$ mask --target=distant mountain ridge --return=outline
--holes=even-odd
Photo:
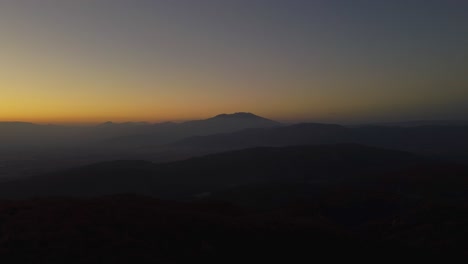
[[[167,123],[155,124],[149,127],[146,131],[142,130],[137,133],[125,135],[121,137],[115,137],[108,141],[107,143],[117,146],[127,146],[131,145],[140,146],[155,146],[169,143],[170,142],[193,136],[199,136],[238,131],[249,128],[269,128],[282,126],[281,123],[246,112],[238,112],[231,114],[221,114],[207,119],[187,121],[180,123]]]
[[[408,127],[429,126],[468,126],[468,120],[417,120],[413,121],[393,122],[384,122],[369,124],[369,126],[387,126]]]
[[[172,140],[179,140],[185,137],[237,131],[247,128],[270,127],[282,125],[278,122],[271,120],[246,112],[239,112],[231,114],[222,114],[203,120],[196,120],[179,123],[168,122],[151,124],[146,122],[134,122],[116,123],[109,121],[93,126],[80,127],[51,125],[44,125],[22,122],[0,122],[0,129],[2,129],[0,136],[0,144],[11,146],[68,146],[88,144],[101,147],[121,145],[127,146],[133,144],[161,144],[168,143]]]
[[[337,145],[299,146],[276,148],[255,148],[209,155],[180,161],[157,164],[146,161],[115,161],[100,163],[22,180],[0,183],[0,197],[8,198],[57,195],[88,196],[128,193],[145,194],[167,199],[192,199],[201,193],[222,191],[243,185],[258,185],[282,182],[292,184],[306,185],[314,183],[310,187],[337,185],[361,186],[366,188],[387,190],[410,189],[417,193],[450,191],[451,192],[466,191],[466,175],[468,171],[466,167],[430,159],[400,151],[382,149],[352,144],[339,144]]]
[[[242,131],[212,135],[187,138],[171,144],[171,146],[186,149],[214,151],[213,152],[261,146],[276,146],[329,144],[346,143],[352,143],[403,150],[424,154],[436,155],[463,159],[468,161],[468,126],[446,126],[442,125],[406,127],[369,126],[349,127],[331,124],[305,123],[293,125],[267,128],[246,129]]]
[[[257,119],[268,120],[265,118],[261,117],[249,112],[235,112],[237,113],[229,114],[220,114],[210,119],[223,118],[242,118]]]
[[[86,159],[89,163],[111,159],[146,159],[160,161],[168,161],[216,152],[262,146],[269,147],[279,147],[295,145],[309,145],[351,143],[395,149],[459,161],[468,163],[468,126],[460,125],[382,126],[371,125],[357,126],[346,126],[333,124],[305,123],[287,125],[246,112],[239,112],[230,114],[222,114],[201,120],[195,120],[178,123],[171,122],[157,123],[133,122],[119,123],[107,122],[96,126],[86,127],[74,127],[50,125],[37,125],[29,123],[0,123],[0,152],[7,161],[13,152],[25,153],[24,160],[32,158],[46,161],[51,168],[56,161],[51,162],[44,152],[49,151],[54,158],[64,164],[72,162]],[[0,170],[0,175],[13,175],[22,174],[23,166],[18,163],[14,170],[6,169]],[[38,165],[33,165],[30,169],[35,169]]]

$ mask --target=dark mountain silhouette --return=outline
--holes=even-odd
[[[218,133],[231,132],[248,128],[254,128],[280,126],[280,123],[260,117],[250,113],[236,113],[232,114],[222,114],[208,119],[176,123],[169,122],[153,124],[141,122],[114,123],[110,121],[91,127],[81,127],[50,125],[39,125],[30,123],[14,122],[8,122],[0,123],[0,143],[5,147],[9,147],[13,149],[16,146],[20,148],[29,147],[68,147],[85,146],[95,148],[100,148],[122,146],[136,146],[152,144],[153,145],[164,144],[187,137],[199,135],[206,135]]]
[[[0,200],[0,253],[3,260],[16,263],[100,263],[103,259],[117,263],[137,262],[142,263],[186,263],[190,261],[209,263],[238,263],[247,260],[257,263],[314,260],[321,256],[332,260],[338,251],[348,257],[370,260],[382,258],[399,260],[403,257],[413,256],[419,259],[460,255],[466,257],[468,212],[468,169],[464,166],[427,158],[405,152],[351,144],[313,146],[263,147],[219,153],[181,161],[158,164],[146,161],[111,161],[0,184],[0,197],[11,198],[43,197],[24,200]],[[154,196],[179,201],[161,201]]]
[[[176,123],[171,122],[152,124],[142,122],[116,123],[107,123],[90,127],[75,127],[51,125],[37,125],[29,123],[0,123],[0,181],[46,173],[66,168],[76,167],[107,160],[148,160],[158,162],[166,162],[224,151],[264,146],[280,147],[298,145],[311,145],[349,143],[408,151],[414,153],[468,164],[468,126],[450,125],[401,127],[391,126],[361,126],[353,127],[328,124],[307,123],[287,126],[249,113],[221,114],[208,119]]]
[[[133,122],[119,123],[107,122],[94,126],[74,126],[40,125],[28,123],[9,122],[0,124],[0,182],[12,178],[26,177],[65,168],[70,168],[107,160],[126,159],[142,159],[163,162],[191,157],[198,153],[180,151],[162,146],[165,144],[195,135],[205,135],[236,131],[251,127],[269,127],[281,125],[279,123],[248,113],[236,113],[234,114],[224,114],[204,120],[191,121],[180,123],[167,122],[151,124],[144,122]]]
[[[125,193],[137,193],[172,199],[192,199],[200,194],[217,192],[244,185],[253,185],[283,182],[293,184],[305,184],[314,188],[326,186],[340,186],[347,185],[355,187],[363,186],[392,191],[398,190],[423,196],[428,193],[444,195],[449,193],[456,196],[465,192],[466,174],[466,167],[424,158],[404,152],[354,145],[325,145],[321,146],[303,146],[279,148],[258,148],[229,152],[174,162],[159,164],[143,161],[117,161],[101,163],[48,175],[35,177],[25,180],[12,181],[0,184],[0,197],[23,197],[57,195],[89,196]]]
[[[209,155],[186,160],[159,164],[147,161],[131,160],[110,161],[14,181],[0,183],[0,197],[11,200],[0,200],[0,253],[2,260],[13,263],[100,263],[103,259],[116,263],[183,263],[192,262],[215,263],[264,262],[297,262],[322,258],[333,260],[337,252],[356,259],[374,260],[380,258],[400,260],[409,256],[422,260],[443,256],[466,256],[468,229],[468,167],[420,156],[406,152],[351,144],[277,147],[260,147]],[[328,129],[341,131],[342,127],[324,126]]]
[[[254,120],[262,120],[264,121],[271,122],[271,120],[258,116],[252,113],[246,112],[235,112],[237,113],[229,114],[221,114],[209,119],[240,119],[249,120],[247,119]]]
[[[355,140],[349,128],[340,125],[326,124],[305,123],[295,125],[272,128],[248,129],[241,131],[230,133],[219,134],[207,136],[201,136],[189,138],[173,143],[173,146],[201,148],[227,149],[236,148],[242,148],[260,146],[282,146],[306,144],[322,144],[346,142],[350,143]]]
[[[227,114],[222,114],[208,119],[189,121],[177,124],[171,123],[155,124],[149,131],[143,131],[139,134],[135,135],[130,135],[111,139],[103,143],[112,145],[113,146],[156,146],[183,139],[184,138],[194,136],[198,136],[229,132],[237,131],[248,128],[261,128],[282,126],[279,122],[274,121],[248,113],[244,113]]]
[[[204,120],[193,121],[185,122],[180,125],[186,129],[196,129],[197,133],[203,133],[201,134],[212,133],[217,133],[217,131],[234,131],[249,128],[272,127],[278,126],[282,125],[278,122],[274,121],[249,113],[239,112],[240,113],[228,114],[221,114],[211,118]]]
[[[108,122],[92,127],[74,127],[50,125],[37,125],[29,123],[12,122],[0,123],[0,143],[2,147],[0,152],[4,152],[20,150],[26,153],[31,151],[63,148],[70,152],[74,149],[86,151],[90,154],[95,151],[114,153],[119,150],[130,153],[144,149],[148,152],[153,152],[158,149],[170,150],[176,152],[192,154],[221,151],[259,146],[282,146],[310,144],[356,143],[380,147],[397,149],[459,160],[468,162],[468,126],[462,124],[393,126],[356,126],[352,127],[329,124],[308,123],[285,126],[277,122],[248,113],[236,113],[232,114],[222,114],[211,118],[180,123],[165,123],[151,124],[143,122],[114,123]]]
[[[417,218],[417,224],[403,224],[381,229],[389,234],[372,237],[363,232],[352,232],[335,223],[317,207],[301,205],[266,211],[250,211],[223,203],[185,203],[162,201],[148,197],[131,195],[120,195],[90,199],[52,198],[21,201],[0,201],[0,226],[2,230],[0,244],[1,260],[11,263],[131,263],[221,263],[279,263],[313,261],[319,258],[335,261],[342,260],[343,254],[348,258],[370,261],[381,258],[394,261],[416,257],[420,260],[425,260],[443,253],[458,254],[466,243],[466,237],[456,236],[449,237],[455,228],[460,228],[467,218],[461,214],[444,232],[439,232],[436,239],[428,237],[422,247],[411,243],[414,236],[419,237],[418,231],[430,225],[442,226],[434,218]],[[460,243],[449,250],[445,247],[437,246],[438,239],[452,247],[455,241]],[[438,221],[444,222],[450,219],[440,210]],[[386,226],[384,220],[380,226]],[[368,224],[369,228],[376,225]]]
[[[219,151],[233,149],[238,149],[257,146],[283,146],[305,144],[353,143],[396,149],[468,161],[468,126],[427,126],[405,127],[369,126],[349,127],[337,125],[305,123],[295,125],[272,128],[248,129],[237,132],[188,138],[172,144],[171,146],[180,148]]]
[[[227,114],[223,114],[204,120],[190,121],[180,124],[180,128],[186,131],[191,134],[202,135],[220,133],[219,131],[228,132],[236,131],[248,128],[253,128],[276,127],[282,125],[278,122],[274,121],[261,117],[255,115],[250,113],[246,113],[240,112],[241,113]]]
[[[387,126],[408,127],[429,126],[468,126],[468,120],[418,120],[414,121],[392,122],[384,122],[369,124],[371,126]]]

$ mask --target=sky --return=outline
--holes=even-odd
[[[468,119],[468,1],[464,0],[352,0],[113,0],[0,0],[0,120],[51,123],[90,123],[108,121],[144,121],[157,122],[207,118],[221,113],[250,112],[281,121],[355,122],[436,119]]]

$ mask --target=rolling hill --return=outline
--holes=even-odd
[[[337,144],[339,145],[299,146],[277,148],[267,147],[241,150],[209,155],[186,160],[160,164],[144,161],[115,161],[100,163],[50,174],[0,184],[0,196],[8,198],[15,197],[47,196],[56,195],[79,196],[94,196],[124,193],[137,193],[164,198],[189,200],[201,194],[218,192],[241,186],[280,183],[309,186],[313,189],[331,186],[349,186],[355,188],[378,189],[405,192],[420,195],[439,195],[464,193],[466,180],[466,167],[430,159],[399,151],[381,149],[352,144]]]
[[[468,162],[468,125],[440,125],[405,127],[371,126],[348,127],[344,126],[329,124],[305,123],[294,125],[270,128],[246,129],[242,131],[187,138],[171,144],[170,147],[188,150],[210,151],[215,152],[262,146],[278,146],[350,143],[361,144],[378,147],[395,149],[459,161]]]

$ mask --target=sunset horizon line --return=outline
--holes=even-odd
[[[10,123],[13,124],[54,125],[61,126],[96,126],[108,123],[113,124],[139,124],[154,125],[168,123],[182,124],[183,123],[193,121],[203,121],[223,115],[233,115],[239,113],[245,113],[252,114],[258,117],[268,119],[286,125],[291,124],[310,123],[337,124],[341,125],[374,124],[396,123],[441,122],[455,122],[468,123],[468,118],[416,118],[412,119],[398,118],[377,118],[350,120],[328,118],[275,118],[250,112],[226,112],[205,116],[187,118],[147,119],[136,119],[106,118],[102,118],[91,120],[81,119],[75,120],[72,118],[68,119],[48,120],[22,118],[4,119],[0,118],[0,124]]]

